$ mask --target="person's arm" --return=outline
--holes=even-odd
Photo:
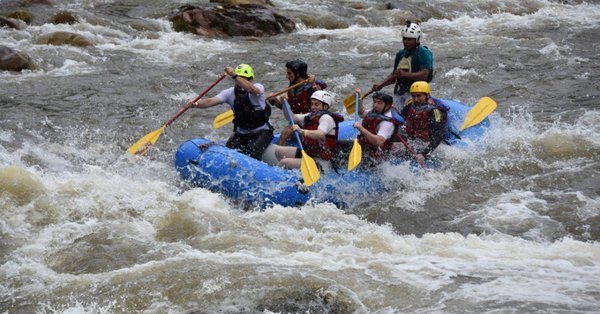
[[[364,128],[360,122],[356,122],[355,125],[359,131],[366,139],[369,143],[373,145],[378,147],[382,147],[387,139],[384,136],[376,134],[371,133],[371,132]]]
[[[371,89],[374,91],[378,91],[382,89],[382,88],[391,84],[395,82],[396,80],[396,76],[395,69],[397,68],[400,61],[404,53],[404,49],[401,49],[396,55],[393,68],[392,71],[381,84],[374,84]]]
[[[364,101],[361,100],[359,103],[359,109],[358,114],[359,112],[359,117],[364,118],[365,114],[366,116],[366,111],[364,105]],[[362,93],[360,88],[356,88],[355,91],[355,95],[358,94],[360,98],[362,94]]]
[[[260,88],[256,87],[252,81],[246,78],[238,76],[235,72],[233,68],[228,66],[229,67],[226,67],[224,71],[237,83],[245,90],[252,94],[259,95],[263,92]]]
[[[412,72],[407,71],[398,69],[396,72],[398,78],[408,81],[425,81],[429,82],[431,80],[431,76],[433,69],[433,55],[429,49],[425,47],[419,47],[416,53],[415,57],[417,57],[417,66],[414,70],[419,69],[418,71]]]
[[[411,72],[399,69],[393,74],[395,74],[397,78],[409,81],[429,81],[431,70],[429,69],[425,69],[415,72]]]
[[[319,127],[315,130],[306,130],[298,131],[305,137],[311,139],[324,139],[331,130],[335,128],[335,122],[329,114],[325,114],[320,117],[319,122]],[[296,127],[293,128],[296,129]]]
[[[210,107],[223,103],[223,101],[217,96],[213,96],[215,97],[208,98],[204,98],[197,101],[193,104],[194,107],[201,108],[206,108]]]
[[[252,81],[245,78],[244,77],[236,76],[234,80],[245,90],[255,95],[259,95],[263,92],[261,89],[254,85]]]

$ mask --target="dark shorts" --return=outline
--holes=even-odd
[[[231,135],[226,144],[226,147],[231,148],[237,150],[242,153],[258,160],[262,160],[262,155],[264,151],[272,141],[274,137],[273,132],[273,127],[267,130],[262,130],[256,133],[244,134],[235,132]]]

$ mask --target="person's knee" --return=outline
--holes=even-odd
[[[301,164],[296,158],[283,158],[278,164],[279,167],[286,169],[293,169],[300,168]]]

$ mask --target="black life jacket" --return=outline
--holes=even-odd
[[[233,119],[234,128],[253,129],[260,127],[267,123],[271,114],[271,108],[267,103],[264,109],[256,109],[253,105],[250,100],[248,91],[242,89],[234,88],[235,94],[235,98],[233,107],[234,115],[234,121]]]

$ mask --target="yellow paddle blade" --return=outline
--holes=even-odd
[[[362,160],[362,147],[358,141],[358,139],[354,139],[354,144],[350,153],[348,166],[348,170],[350,171],[357,167],[361,162]]]
[[[486,96],[481,99],[468,113],[463,124],[460,129],[461,133],[463,130],[478,124],[484,120],[488,116],[497,108],[497,103],[491,98]]]
[[[130,147],[127,151],[130,154],[136,154],[143,155],[151,146],[155,144],[158,139],[162,134],[167,126],[166,124],[160,128],[154,131],[149,133],[142,138]]]
[[[213,124],[214,128],[220,128],[229,123],[233,121],[234,117],[234,112],[231,110],[225,112],[220,114],[214,119]]]
[[[357,95],[353,94],[344,99],[344,105],[346,109],[349,114],[354,114],[356,110],[356,105],[355,107],[356,101],[356,96]]]
[[[302,149],[302,155],[301,172],[303,176],[305,186],[310,186],[317,182],[320,178],[320,172],[313,158],[312,158]]]

